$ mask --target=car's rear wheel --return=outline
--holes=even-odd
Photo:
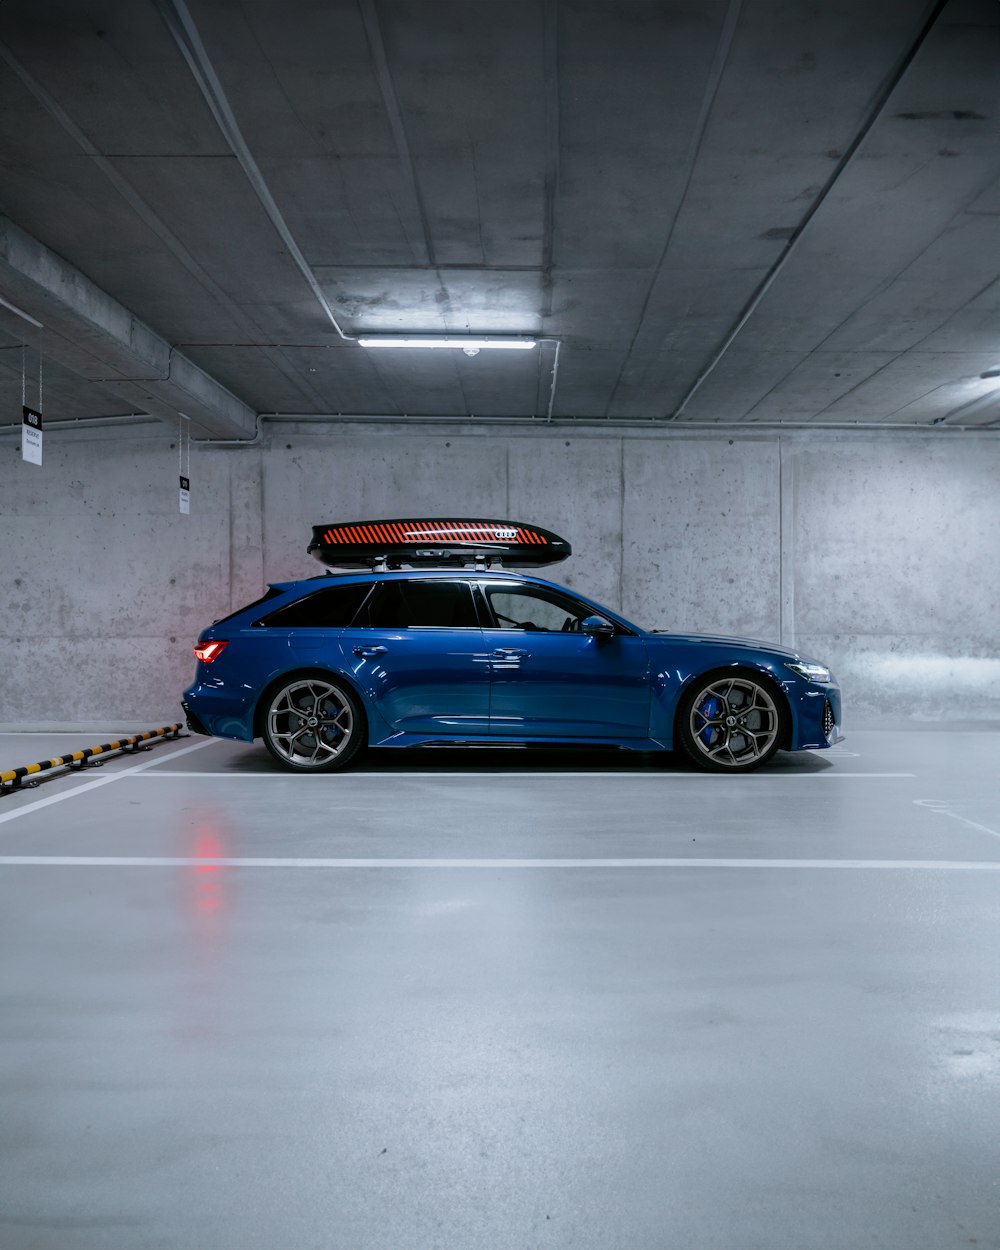
[[[783,698],[775,686],[764,678],[744,671],[724,671],[706,675],[696,680],[681,701],[676,729],[680,748],[700,767],[711,771],[730,772],[748,771],[761,765],[773,756],[784,739],[787,714]]]
[[[262,736],[267,749],[280,764],[295,771],[306,772],[332,771],[346,767],[356,756],[365,742],[364,717],[356,696],[344,685],[327,676],[302,674],[290,679],[275,689],[269,697],[261,724]]]

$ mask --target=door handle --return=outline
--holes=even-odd
[[[491,653],[493,658],[502,660],[520,658],[528,658],[530,653],[526,650],[518,648],[497,648]]]
[[[384,646],[380,645],[371,645],[367,646],[357,646],[353,648],[354,654],[361,658],[372,658],[386,653],[388,649]]]

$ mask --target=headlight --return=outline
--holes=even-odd
[[[819,683],[830,683],[832,679],[830,670],[824,666],[817,664],[797,661],[795,662],[786,662],[786,667],[798,675],[807,680]]]

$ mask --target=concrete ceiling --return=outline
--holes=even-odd
[[[942,424],[979,428],[1000,422],[1000,380],[979,377],[1000,363],[1000,4],[987,0],[461,0],[4,0],[0,21],[0,297],[0,359],[0,403],[17,420],[25,356],[33,403],[41,344],[48,418],[141,413],[192,417],[195,435],[248,437],[259,413],[631,421]],[[352,340],[364,332],[539,335],[533,352],[371,351]]]

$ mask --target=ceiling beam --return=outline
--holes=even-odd
[[[690,402],[722,360],[753,315],[791,257],[798,243],[869,134],[879,120],[910,67],[917,57],[950,0],[931,0],[921,20],[917,33],[891,70],[870,105],[861,125],[837,161],[825,183],[814,196],[789,237],[783,249],[753,293],[735,322],[675,408],[665,419],[671,421],[680,419]]]
[[[0,327],[27,342],[89,382],[99,383],[131,406],[173,424],[185,416],[192,422],[194,437],[253,438],[257,413],[75,268],[6,217],[0,215]]]

